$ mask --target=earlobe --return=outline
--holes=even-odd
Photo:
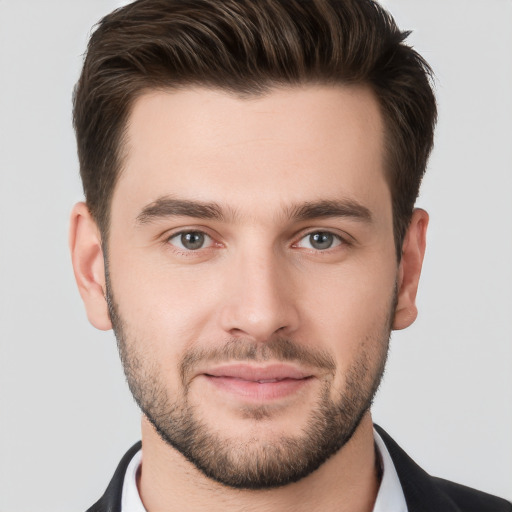
[[[69,243],[74,273],[78,288],[86,309],[88,318],[92,325],[101,330],[108,330],[112,328],[105,293],[105,276],[104,259],[101,241],[101,235],[96,223],[92,217],[86,204],[81,202],[76,204],[72,211],[70,220]]]
[[[421,209],[415,209],[412,216],[411,221],[407,230],[403,245],[401,262],[399,268],[397,305],[394,318],[393,325],[393,330],[401,330],[411,325],[415,320],[417,316],[416,297],[426,246],[426,234],[429,218],[427,212]]]

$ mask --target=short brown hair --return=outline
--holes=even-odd
[[[433,135],[437,112],[431,84],[431,70],[422,57],[403,42],[409,33],[400,31],[389,13],[373,0],[138,0],[109,14],[101,20],[90,39],[82,72],[74,93],[74,124],[76,132],[81,175],[87,204],[101,231],[105,242],[108,233],[110,204],[117,178],[122,167],[123,137],[133,101],[144,92],[151,89],[165,89],[198,85],[217,88],[243,96],[264,94],[274,86],[308,84],[359,84],[371,87],[378,100],[386,127],[386,170],[392,195],[395,242],[398,258],[433,143]]]

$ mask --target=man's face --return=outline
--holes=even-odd
[[[108,252],[110,311],[130,386],[141,408],[164,440],[176,447],[209,477],[231,486],[259,488],[282,485],[307,475],[343,446],[367,411],[383,371],[395,303],[398,275],[394,244],[391,199],[383,167],[383,125],[376,99],[364,88],[312,87],[277,89],[261,97],[243,100],[219,91],[203,89],[147,93],[136,101],[128,123],[124,167],[113,194]]]

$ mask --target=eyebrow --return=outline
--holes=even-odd
[[[224,220],[225,216],[222,209],[218,204],[214,203],[180,199],[169,197],[162,197],[143,208],[136,219],[139,224],[145,224],[159,219],[176,216],[183,216],[203,219]]]
[[[322,218],[345,217],[368,223],[372,223],[372,214],[368,208],[353,200],[343,199],[345,200],[324,200],[309,202],[300,205],[294,206],[287,211],[287,216],[292,219],[302,221]]]
[[[138,224],[145,224],[169,217],[180,216],[222,221],[239,217],[234,209],[225,210],[217,203],[175,198],[166,196],[160,198],[143,208],[136,219]],[[342,217],[370,223],[373,219],[370,210],[359,203],[352,200],[344,199],[342,200],[322,200],[308,202],[286,208],[284,214],[285,218],[296,221],[303,221],[324,218]]]

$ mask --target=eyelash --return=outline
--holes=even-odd
[[[172,234],[165,239],[165,243],[172,246],[179,254],[185,255],[189,256],[202,250],[208,249],[212,247],[216,244],[213,237],[204,231],[199,229],[186,229]],[[174,245],[171,241],[178,238],[184,235],[189,235],[194,234],[202,235],[210,240],[210,243],[208,247],[200,247],[197,249],[188,249],[184,247],[178,247]]]
[[[165,238],[165,244],[173,246],[173,249],[181,255],[191,256],[196,255],[215,246],[222,246],[222,244],[216,242],[212,236],[200,229],[184,229]],[[333,245],[324,249],[316,249],[313,247],[304,247],[303,249],[316,254],[324,253],[328,253],[340,246],[349,246],[352,244],[346,239],[349,237],[344,237],[331,231],[327,230],[316,229],[302,234],[291,246],[294,248],[300,248],[299,244],[306,239],[314,235],[328,235],[333,237],[335,246]],[[209,246],[205,247],[201,246],[196,249],[189,249],[185,247],[178,247],[172,243],[172,240],[185,235],[190,235],[193,234],[202,235],[210,240]]]
[[[317,253],[327,253],[341,246],[345,245],[349,245],[346,239],[340,235],[331,231],[327,230],[319,230],[317,229],[306,233],[301,236],[298,241],[293,244],[292,247],[298,247],[301,242],[309,238],[309,239],[314,235],[328,235],[334,238],[333,244],[336,244],[324,249],[315,249],[314,247],[308,248],[303,248],[306,250]]]

